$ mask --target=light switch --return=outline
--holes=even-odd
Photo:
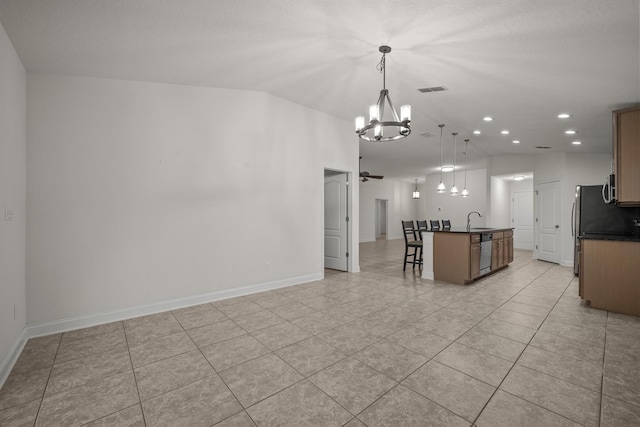
[[[9,205],[5,204],[5,221],[12,221],[13,219],[14,212],[13,211]]]

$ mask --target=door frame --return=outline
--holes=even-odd
[[[353,218],[353,189],[352,172],[330,168],[324,168],[323,171],[321,222],[321,236],[320,240],[321,244],[321,273],[324,275],[325,264],[324,263],[325,254],[324,241],[324,206],[325,202],[324,187],[324,178],[331,175],[345,174],[347,182],[347,216],[349,220],[346,225],[347,229],[346,233],[347,237],[347,251],[350,255],[347,259],[347,272],[354,272],[353,267],[353,250],[352,245],[353,239],[351,235]]]
[[[539,254],[538,247],[540,243],[541,232],[540,227],[540,223],[538,219],[540,215],[539,190],[541,185],[556,183],[558,188],[557,212],[559,225],[562,221],[562,181],[559,179],[552,179],[550,180],[536,182],[534,186],[534,231],[535,235],[534,240],[534,259],[540,259]],[[557,240],[558,260],[558,265],[561,265],[562,257],[562,234],[561,230]]]
[[[380,220],[379,215],[380,215],[379,208],[382,205],[384,205],[385,213],[385,240],[388,240],[389,223],[388,214],[388,199],[380,199],[376,198],[375,201],[376,205],[375,206],[375,227],[374,236],[377,241],[380,234],[379,231]]]

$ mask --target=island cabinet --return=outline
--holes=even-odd
[[[620,206],[640,206],[640,106],[613,111],[613,148],[614,158],[615,192],[616,203]]]
[[[433,237],[433,265],[434,279],[457,284],[469,284],[481,276],[480,270],[481,256],[481,232],[472,232],[436,231]],[[482,231],[493,233],[491,267],[489,274],[505,267],[513,260],[512,230]]]
[[[591,307],[634,316],[640,316],[640,258],[640,241],[626,241],[582,239],[580,243],[581,247],[580,258],[579,286],[582,298],[590,302]]]

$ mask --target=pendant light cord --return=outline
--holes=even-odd
[[[439,125],[440,129],[440,145],[441,165],[441,184],[443,181],[443,143],[442,145],[443,130],[444,124],[441,124]]]
[[[457,132],[452,133],[452,134],[454,138],[454,142],[453,169],[453,185],[455,188],[455,182],[456,172],[455,168],[456,164],[456,140]]]

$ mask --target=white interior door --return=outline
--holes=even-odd
[[[348,257],[347,253],[348,243],[348,212],[347,173],[340,173],[329,176],[325,176],[324,193],[324,238],[325,268],[329,268],[344,271],[348,271]]]
[[[560,184],[558,180],[551,182],[539,184],[536,191],[537,203],[537,213],[536,220],[538,233],[538,237],[536,246],[538,259],[556,263],[560,263]]]
[[[534,206],[533,191],[522,191],[520,192],[514,192],[512,198],[512,225],[514,228],[514,249],[520,249],[533,250],[534,246]]]

